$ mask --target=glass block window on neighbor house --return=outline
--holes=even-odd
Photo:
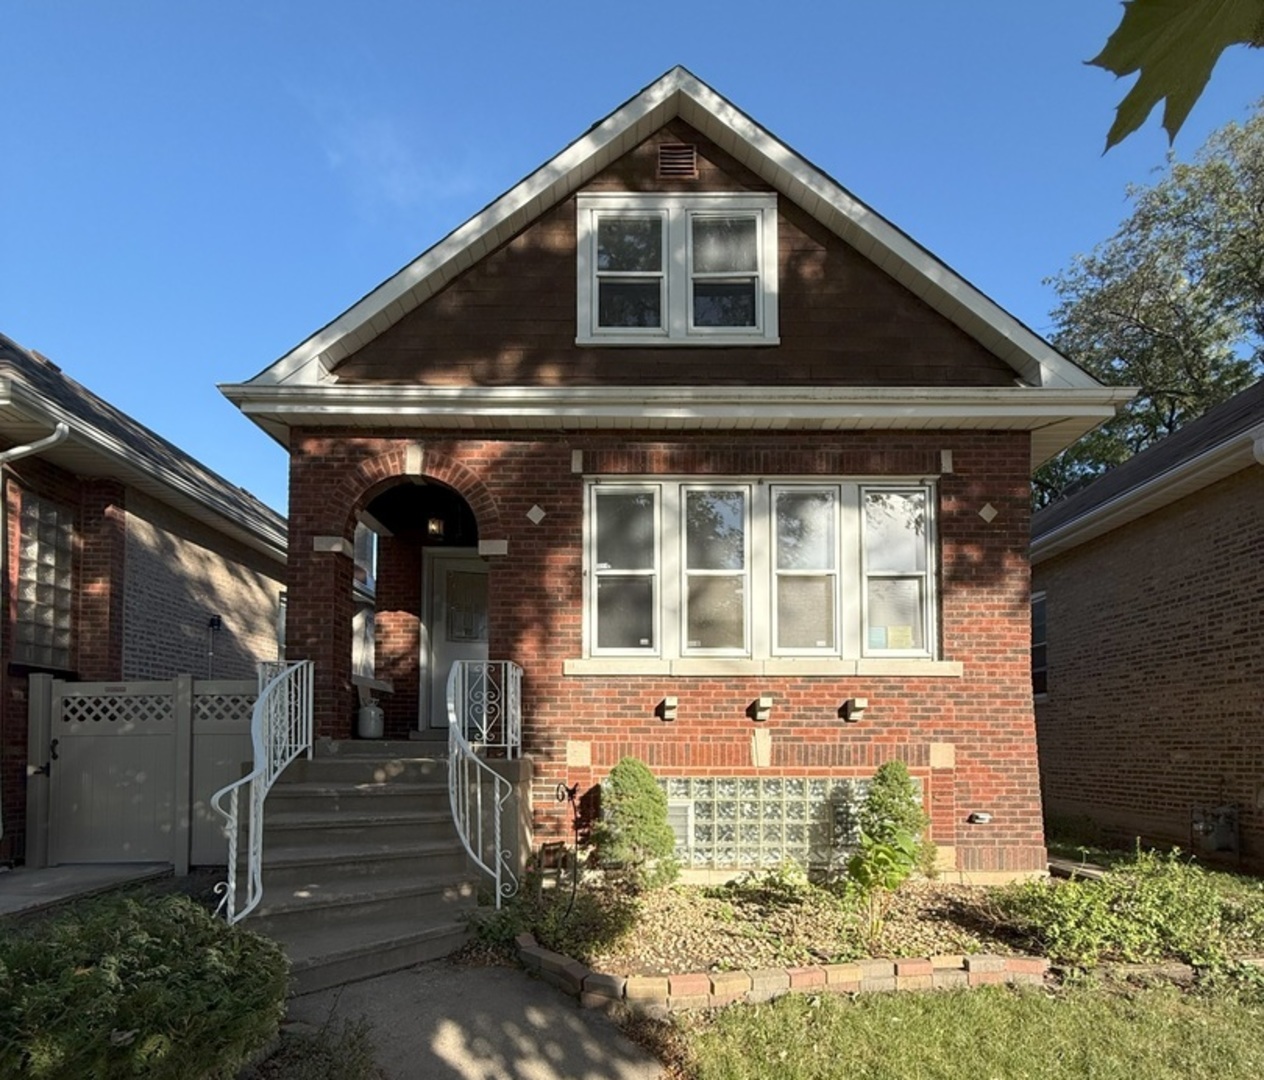
[[[668,797],[668,815],[677,839],[676,855],[683,867],[750,868],[774,866],[788,859],[814,869],[841,865],[858,840],[854,814],[868,786],[868,780],[825,778],[710,777],[706,778],[668,778],[659,780]]]
[[[74,536],[73,515],[67,508],[23,491],[19,527],[18,574],[15,619],[14,659],[21,663],[64,670],[72,668],[73,552]]]

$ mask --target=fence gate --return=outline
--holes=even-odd
[[[43,740],[48,764],[47,845],[46,864],[117,862],[172,862],[181,873],[191,864],[223,864],[225,843],[208,799],[220,786],[240,776],[251,757],[250,716],[257,689],[254,680],[197,680],[184,676],[168,681],[116,683],[74,683],[32,679],[31,735]]]

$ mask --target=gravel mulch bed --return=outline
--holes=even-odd
[[[681,886],[649,893],[639,901],[639,915],[633,928],[612,944],[593,947],[582,960],[596,969],[615,974],[660,974],[794,966],[845,961],[867,956],[855,915],[826,892],[811,889],[794,900],[779,902],[738,890],[721,890]],[[877,954],[895,957],[988,952],[1011,954],[1022,951],[995,930],[987,914],[984,889],[930,882],[912,882],[896,893]]]

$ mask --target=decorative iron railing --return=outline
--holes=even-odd
[[[228,845],[226,881],[215,887],[222,897],[217,908],[231,925],[246,917],[260,903],[263,894],[262,871],[264,802],[271,787],[286,766],[304,752],[310,759],[313,745],[312,689],[313,663],[306,660],[290,664],[266,663],[259,666],[260,691],[253,710],[251,725],[254,769],[246,776],[222,788],[211,797],[211,804],[225,819],[224,830]],[[244,827],[240,813],[241,791],[246,788],[247,815],[244,824],[246,839],[245,882],[239,883],[239,842]],[[227,809],[221,802],[228,796]]]
[[[465,849],[476,865],[493,879],[496,908],[517,892],[518,880],[513,868],[513,854],[506,844],[506,819],[512,810],[512,784],[491,767],[478,751],[500,752],[506,760],[521,756],[521,668],[508,661],[459,661],[452,664],[447,685],[447,703],[449,719],[449,791],[453,819]]]

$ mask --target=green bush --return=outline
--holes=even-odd
[[[922,805],[917,787],[902,761],[888,761],[877,769],[856,812],[856,822],[861,833],[876,844],[897,845],[903,837],[914,837],[917,842],[915,857],[916,868],[929,877],[934,877],[936,850],[928,835],[930,820]]]
[[[667,819],[667,798],[648,767],[637,758],[625,757],[616,764],[601,787],[601,819],[593,830],[593,840],[603,864],[621,869],[635,885],[652,888],[670,884],[678,876],[679,868],[674,858],[675,838]]]
[[[192,1077],[231,1077],[247,1058],[274,1037],[284,1012],[288,967],[279,945],[250,932],[230,927],[184,896],[148,897],[114,896],[87,902],[32,923],[9,923],[0,934],[0,1076],[36,1080],[113,1080],[125,1077],[182,1080]]]
[[[1059,883],[1027,882],[998,890],[993,900],[1002,920],[1056,962],[1087,966],[1102,960],[1146,963],[1175,958],[1200,967],[1217,968],[1226,965],[1237,951],[1258,949],[1264,941],[1252,940],[1264,924],[1264,904],[1225,896],[1211,875],[1176,852],[1165,855],[1140,851],[1133,859],[1106,872],[1100,880],[1076,879]]]

